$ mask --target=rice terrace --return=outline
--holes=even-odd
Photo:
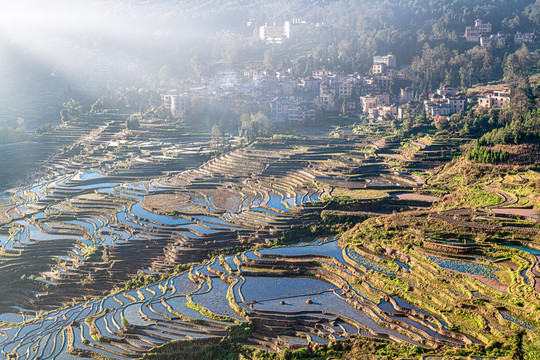
[[[539,359],[540,343],[540,54],[535,37],[540,21],[540,4],[529,1],[474,1],[415,2],[293,1],[154,1],[115,0],[108,4],[95,0],[51,1],[59,20],[54,26],[41,16],[52,12],[33,0],[9,7],[0,39],[0,73],[12,77],[0,90],[11,95],[0,103],[0,359],[500,359]],[[34,82],[45,97],[29,90]],[[21,93],[13,93],[15,84],[21,84]]]

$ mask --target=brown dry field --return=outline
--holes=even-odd
[[[212,189],[202,190],[208,196],[210,200],[216,207],[233,212],[238,212],[241,204],[242,196],[242,192],[231,189],[227,189],[223,188],[221,189]]]

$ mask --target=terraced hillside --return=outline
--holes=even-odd
[[[253,332],[246,343],[270,350],[293,349],[312,343],[323,344],[333,340],[344,340],[357,335],[431,347],[441,344],[456,346],[475,342],[474,338],[449,330],[445,322],[426,313],[396,297],[388,295],[369,282],[369,269],[391,276],[408,271],[406,265],[385,268],[351,250],[343,251],[333,239],[289,247],[246,252],[239,255],[221,256],[165,281],[154,283],[147,287],[118,294],[47,314],[29,334],[25,330],[29,325],[18,326],[3,330],[9,340],[2,343],[2,352],[28,358],[42,357],[53,358],[59,354],[64,358],[69,358],[65,353],[114,358],[136,358],[153,347],[175,339],[209,339],[229,335],[228,326],[248,321],[253,324]],[[37,344],[30,339],[37,337],[41,339]]]
[[[439,188],[436,183],[453,171],[433,172],[432,178],[413,175],[387,155],[395,152],[390,141],[382,146],[365,137],[264,140],[214,156],[201,137],[166,131],[164,124],[149,124],[139,131],[123,131],[119,119],[106,118],[96,127],[79,127],[67,146],[50,158],[37,173],[38,182],[11,190],[12,206],[6,211],[0,233],[0,291],[10,296],[0,296],[1,356],[20,358],[139,358],[154,348],[174,340],[189,340],[204,347],[231,338],[238,329],[251,329],[240,341],[264,352],[298,348],[360,337],[438,351],[442,348],[466,349],[499,341],[506,342],[516,328],[536,330],[538,259],[531,241],[539,237],[535,214],[518,219],[508,215],[507,206],[534,199],[534,192],[515,200],[502,185],[522,181],[532,174],[488,182],[483,190],[503,200],[472,209],[446,205],[456,188]],[[313,238],[321,227],[334,223],[349,226],[359,223],[339,240],[329,237]],[[304,237],[312,240],[288,247],[271,247],[279,236],[299,241]],[[432,170],[431,159],[422,166]]]
[[[24,309],[46,309],[73,298],[97,295],[128,278],[142,269],[150,271],[165,271],[177,264],[204,259],[207,253],[222,247],[231,247],[246,241],[265,242],[269,237],[269,232],[283,229],[300,220],[302,215],[295,209],[304,203],[313,201],[330,190],[313,186],[317,180],[339,179],[339,173],[329,176],[321,176],[318,166],[350,146],[338,142],[329,148],[329,142],[315,143],[309,148],[300,150],[285,146],[273,149],[257,148],[240,149],[211,160],[197,169],[169,172],[172,163],[179,170],[182,163],[196,164],[207,152],[188,135],[185,144],[162,141],[153,152],[139,149],[150,146],[148,138],[163,136],[161,128],[153,126],[133,134],[120,130],[119,120],[107,118],[99,126],[87,127],[88,136],[82,134],[83,127],[55,130],[55,138],[63,131],[72,143],[51,157],[37,173],[50,175],[38,183],[9,191],[15,204],[4,216],[4,224],[0,230],[2,235],[3,281],[13,294],[12,299],[3,299],[3,310],[8,311],[13,303]],[[163,149],[174,147],[182,155],[171,160],[162,156]],[[137,180],[160,174],[169,174],[142,182]],[[137,261],[143,251],[145,263]],[[120,142],[123,149],[117,152]]]

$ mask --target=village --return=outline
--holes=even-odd
[[[313,71],[311,76],[305,77],[296,76],[292,70],[274,71],[260,69],[219,71],[213,79],[183,90],[171,90],[161,95],[162,105],[170,110],[172,117],[179,119],[185,116],[191,105],[191,100],[194,96],[218,99],[231,109],[239,106],[239,97],[242,104],[256,104],[264,110],[273,125],[298,124],[313,123],[330,113],[346,116],[362,117],[371,121],[392,120],[402,121],[406,116],[415,117],[421,113],[432,119],[436,117],[447,117],[476,105],[483,108],[502,107],[509,103],[511,96],[511,89],[504,85],[492,88],[487,91],[467,97],[460,89],[452,84],[445,84],[426,95],[410,85],[407,65],[398,66],[398,59],[391,53],[374,56],[372,66],[368,74],[346,74],[323,68]],[[477,18],[473,26],[466,26],[464,37],[465,42],[477,43],[482,47],[490,46],[503,47],[507,45],[506,39],[512,36],[500,33],[492,34],[492,25]],[[288,21],[282,26],[262,25],[254,35],[271,45],[280,44],[289,39],[293,27]],[[512,37],[515,45],[533,43],[535,38],[534,33],[517,33]],[[293,25],[303,24],[300,20],[295,19]]]

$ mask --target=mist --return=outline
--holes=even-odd
[[[24,0],[0,5],[0,70],[3,80],[0,90],[0,122],[11,121],[21,116],[31,121],[53,121],[58,105],[63,99],[74,95],[91,100],[101,94],[107,85],[128,86],[140,84],[144,75],[157,72],[164,65],[184,61],[182,48],[188,48],[214,35],[216,30],[193,19],[189,15],[149,3],[75,0],[46,2],[33,0]],[[50,98],[43,102],[43,96]]]

